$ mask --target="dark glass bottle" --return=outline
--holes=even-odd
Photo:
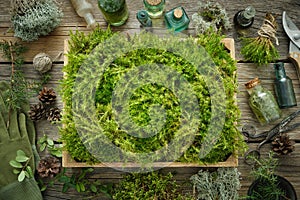
[[[176,7],[166,13],[164,17],[165,18],[165,22],[168,29],[172,29],[176,32],[179,32],[188,28],[190,21],[183,7]]]
[[[295,106],[297,106],[297,103],[295,95],[293,86],[292,81],[286,74],[284,66],[285,65],[281,62],[277,63],[275,63],[274,66],[276,76],[275,83],[275,93],[277,98],[277,102],[278,102],[280,108],[287,108]]]
[[[235,15],[234,18],[234,22],[237,27],[242,29],[247,28],[248,28],[252,25],[254,21],[254,17],[256,13],[254,7],[250,6],[249,5],[246,9],[238,11]]]
[[[98,5],[101,11],[104,16],[105,20],[110,24],[114,26],[120,26],[124,24],[127,20],[129,16],[129,14],[126,2],[125,0],[98,0]]]
[[[151,27],[152,25],[152,21],[150,17],[147,12],[148,11],[143,10],[139,10],[141,11],[138,11],[136,16],[139,22],[140,22],[143,27]]]
[[[258,120],[262,125],[265,124],[269,123],[278,119],[281,117],[281,111],[274,97],[271,92],[267,90],[260,85],[260,80],[257,78],[254,79],[246,83],[245,85],[250,96],[249,101],[249,105],[256,116]]]

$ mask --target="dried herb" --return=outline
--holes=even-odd
[[[200,1],[199,2],[199,8],[197,12],[192,15],[192,19],[193,23],[195,26],[195,30],[197,34],[202,34],[208,31],[209,30],[217,31],[222,30],[228,30],[231,26],[229,18],[227,13],[225,9],[218,3],[212,2],[208,2],[204,3]]]
[[[273,40],[275,40],[276,45],[279,45],[278,40],[275,35],[277,28],[277,24],[276,20],[274,16],[268,13],[267,13],[263,24],[258,32],[258,36],[255,38],[244,38],[243,41],[243,45],[241,49],[241,53],[247,61],[253,62],[259,65],[259,66],[273,62],[279,57],[278,51],[274,45],[273,44]]]
[[[239,199],[238,191],[241,187],[239,179],[239,173],[237,168],[220,168],[212,172],[201,170],[190,178],[192,183],[193,183],[194,187],[197,191],[197,199],[221,200],[235,200]]]

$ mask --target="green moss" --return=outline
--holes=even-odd
[[[209,35],[198,35],[198,42],[211,56],[222,78],[226,94],[226,117],[222,132],[212,151],[203,159],[199,159],[199,153],[203,139],[206,136],[211,116],[211,100],[209,92],[203,76],[197,73],[197,70],[183,58],[167,51],[148,48],[131,51],[124,56],[118,58],[107,68],[99,82],[95,95],[96,109],[99,121],[106,135],[111,141],[115,145],[127,151],[136,153],[143,152],[151,152],[159,149],[167,144],[174,138],[174,134],[180,125],[180,119],[181,111],[178,100],[171,90],[164,86],[157,84],[148,84],[135,90],[129,102],[130,114],[134,122],[139,125],[145,126],[151,121],[150,118],[149,108],[153,105],[161,104],[166,113],[166,122],[156,135],[145,138],[134,137],[119,128],[112,114],[111,98],[113,90],[122,76],[129,71],[137,66],[141,66],[150,63],[154,63],[159,64],[173,68],[183,76],[191,85],[199,102],[200,114],[200,127],[193,143],[178,160],[181,162],[196,162],[200,163],[207,162],[212,163],[226,160],[229,155],[238,150],[245,149],[245,145],[236,127],[239,115],[239,110],[235,102],[234,96],[237,91],[236,73],[236,68],[235,61],[230,56],[221,43],[222,37],[217,33],[213,33]],[[62,121],[64,125],[60,132],[66,148],[74,159],[83,162],[97,162],[97,160],[87,151],[75,129],[72,112],[72,102],[73,86],[76,78],[76,74],[84,60],[98,44],[109,38],[114,34],[110,29],[104,30],[97,29],[86,36],[79,32],[71,33],[69,44],[70,49],[68,53],[68,64],[64,67],[65,77],[61,82],[61,91],[63,100],[65,104],[63,117]]]

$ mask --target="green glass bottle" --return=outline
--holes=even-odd
[[[98,5],[101,11],[104,16],[105,20],[110,24],[114,26],[120,26],[124,24],[127,20],[129,16],[129,14],[126,2],[125,0],[98,0]]]
[[[157,18],[161,17],[164,11],[165,7],[165,0],[143,0],[145,8],[151,18]]]
[[[147,12],[148,11],[143,10],[139,10],[141,11],[138,11],[136,16],[138,20],[144,28],[145,27],[151,27],[152,25],[152,21]]]
[[[179,32],[184,30],[188,28],[190,21],[190,20],[187,15],[183,7],[176,7],[166,13],[165,14],[165,22],[168,29],[172,29],[176,32]]]
[[[285,71],[284,64],[281,62],[277,63],[275,63],[274,66],[276,76],[275,83],[275,93],[277,98],[277,102],[278,102],[280,108],[287,108],[295,106],[297,106],[297,103],[293,86],[292,80],[287,76]]]
[[[258,120],[262,125],[267,124],[280,118],[281,116],[281,111],[274,97],[271,92],[263,88],[260,84],[260,80],[256,78],[246,83],[245,85],[250,96],[249,101],[249,105],[256,116]]]

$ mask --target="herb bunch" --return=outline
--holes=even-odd
[[[193,200],[194,198],[190,196],[180,194],[179,185],[176,181],[172,179],[173,175],[169,172],[167,175],[163,175],[157,172],[145,173],[147,174],[135,173],[129,174],[124,176],[122,180],[116,187],[113,192],[113,199],[120,200],[134,199],[145,200],[151,200],[155,199],[166,200]]]
[[[263,24],[258,32],[258,36],[255,38],[244,38],[242,43],[243,45],[241,49],[241,53],[247,61],[250,61],[255,63],[259,65],[259,66],[270,63],[270,62],[274,62],[279,56],[278,50],[276,48],[273,44],[273,40],[275,40],[276,45],[279,45],[278,40],[275,35],[277,28],[277,23],[275,17],[271,14],[267,13]]]

